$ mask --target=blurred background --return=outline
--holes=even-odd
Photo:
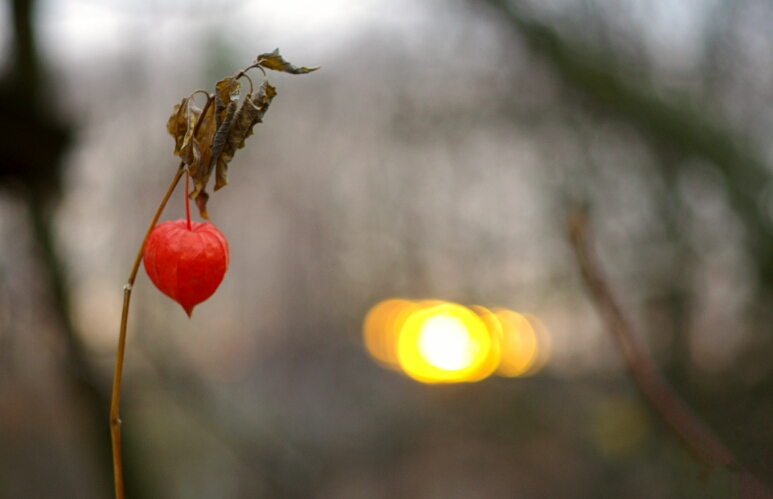
[[[700,465],[679,443],[636,390],[584,290],[567,236],[566,217],[573,206],[587,207],[597,250],[614,290],[650,353],[671,384],[756,478],[773,487],[773,182],[773,100],[773,4],[760,0],[452,0],[353,0],[260,2],[243,0],[6,0],[0,3],[0,498],[109,498],[112,493],[108,407],[124,285],[148,223],[178,165],[165,125],[174,104],[278,47],[289,62],[323,68],[307,76],[268,74],[279,93],[255,134],[230,165],[230,186],[212,194],[208,213],[230,242],[231,264],[220,289],[188,319],[179,305],[159,293],[141,270],[133,292],[122,403],[127,498],[632,498],[739,497],[737,474]],[[538,317],[551,341],[550,357],[538,372],[522,377],[493,376],[474,383],[426,384],[378,364],[363,347],[363,321],[371,307],[388,298],[433,299],[514,310]],[[183,190],[177,189],[161,220],[184,217]]]

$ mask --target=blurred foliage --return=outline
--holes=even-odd
[[[770,303],[772,276],[769,170],[769,5],[760,1],[643,2],[655,12],[705,20],[693,66],[665,70],[648,43],[649,17],[627,17],[634,2],[516,2],[470,0],[385,7],[371,18],[402,25],[353,35],[351,43],[328,50],[340,26],[295,44],[278,43],[287,54],[319,48],[325,71],[299,85],[287,78],[272,106],[272,120],[236,160],[250,165],[211,211],[232,245],[232,273],[194,323],[153,295],[148,280],[138,279],[125,379],[126,476],[128,497],[321,497],[594,497],[736,497],[745,485],[734,472],[704,469],[692,459],[634,390],[584,294],[565,239],[566,204],[588,203],[600,255],[619,297],[673,385],[750,471],[773,484],[773,381]],[[109,385],[122,280],[160,191],[175,167],[164,125],[170,106],[211,68],[250,56],[273,36],[270,6],[197,4],[180,15],[142,4],[123,18],[130,40],[121,53],[106,46],[65,62],[36,55],[31,1],[14,1],[17,44],[4,74],[0,106],[0,495],[4,497],[110,497],[106,389]],[[372,363],[359,338],[366,311],[388,296],[441,299],[532,311],[545,322],[555,342],[550,362],[534,377],[427,386]],[[225,52],[203,42],[211,60],[179,65],[219,17],[232,23]],[[297,19],[323,17],[325,5],[308,4]],[[258,8],[266,24],[235,28]]]
[[[759,271],[759,283],[767,290],[760,298],[762,307],[770,304],[769,292],[773,282],[773,228],[761,203],[771,181],[770,167],[758,158],[758,152],[744,145],[744,139],[729,128],[720,128],[688,105],[668,102],[639,81],[631,81],[629,68],[610,62],[620,59],[613,56],[613,46],[589,46],[562,35],[560,31],[525,15],[515,2],[504,0],[491,0],[486,2],[495,8],[527,42],[534,52],[550,61],[565,85],[578,93],[578,98],[593,112],[628,123],[650,140],[659,160],[655,163],[661,168],[663,177],[671,183],[678,177],[672,170],[690,165],[686,160],[699,158],[719,168],[723,175],[731,203],[744,222],[748,247]],[[702,400],[687,380],[676,378],[674,382],[688,399],[697,404],[703,414],[741,461],[766,482],[773,487],[773,454],[769,453],[773,442],[767,432],[760,432],[756,422],[773,402],[773,379],[769,376],[752,386],[745,382],[727,382],[720,394],[714,393]],[[769,337],[766,341],[769,349],[772,342]]]

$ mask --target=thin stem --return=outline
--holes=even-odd
[[[185,209],[187,225],[187,230],[192,231],[190,214],[189,199],[188,193],[189,191],[189,174],[186,168],[185,173]]]
[[[192,98],[198,93],[202,93],[206,95],[208,99],[210,98],[210,94],[206,90],[200,89],[198,89],[191,94],[190,98]]]
[[[251,95],[252,94],[254,90],[253,83],[252,79],[245,73],[238,78],[245,77],[249,82],[250,86],[250,90],[249,94]]]
[[[121,423],[119,416],[119,408],[122,372],[131,291],[137,275],[146,242],[151,232],[157,223],[170,197],[177,185],[185,169],[185,164],[181,162],[176,174],[164,197],[159,205],[147,231],[136,257],[129,277],[124,289],[123,309],[120,328],[112,393],[110,414],[111,432],[113,452],[113,462],[116,499],[124,499],[122,462],[121,451],[121,437],[120,433]]]
[[[260,61],[253,64],[238,72],[234,75],[234,79],[238,79],[243,76],[247,76],[250,81],[251,85],[251,93],[252,91],[252,80],[248,77],[246,73],[251,69],[256,68],[260,70],[263,73],[264,81],[267,76],[266,72],[264,68],[260,66]]]
[[[645,352],[628,320],[619,306],[611,289],[606,280],[591,246],[591,242],[588,233],[586,213],[578,211],[571,216],[569,222],[570,236],[584,282],[604,322],[637,386],[647,400],[694,455],[710,469],[718,464],[734,470],[739,466],[734,457],[717,438],[690,409],[659,373],[654,363]]]
[[[168,201],[184,173],[186,173],[186,213],[190,230],[190,220],[188,202],[187,170],[183,161],[181,161],[177,171],[150,224],[137,254],[127,283],[124,287],[124,300],[116,358],[110,413],[111,436],[112,442],[114,477],[116,499],[124,499],[121,443],[119,409],[122,373],[131,292],[141,263],[145,245],[150,234],[157,223]],[[196,136],[206,114],[213,101],[213,96],[208,94],[207,101],[193,128],[193,136]]]

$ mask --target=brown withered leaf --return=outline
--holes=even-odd
[[[217,159],[215,192],[227,184],[227,166],[235,154],[236,150],[244,147],[246,138],[253,134],[253,128],[256,123],[260,123],[276,93],[275,89],[265,80],[254,97],[250,94],[246,94],[242,105],[235,114],[224,146]]]
[[[237,104],[241,87],[241,83],[232,76],[219,81],[216,85],[215,100],[216,128],[219,130],[228,112],[228,107],[233,105],[234,111]]]
[[[198,194],[195,199],[195,201],[200,213],[200,216],[206,220],[210,220],[208,215],[206,206],[209,199],[209,195],[203,188]]]
[[[208,179],[209,164],[211,159],[211,146],[215,131],[215,109],[213,105],[208,106],[206,114],[200,118],[200,123],[196,136],[192,142],[192,159],[188,164],[188,170],[194,183],[194,190],[190,195],[191,199],[195,199],[206,184]]]
[[[183,99],[180,104],[175,105],[173,112],[167,124],[167,130],[172,135],[175,140],[175,149],[174,154],[180,156],[183,161],[188,165],[193,159],[193,140],[193,129],[201,111],[195,104],[192,98],[188,97]]]
[[[253,134],[253,126],[261,121],[277,91],[265,80],[255,94],[252,93],[252,81],[250,80],[250,93],[246,95],[241,107],[237,106],[242,84],[238,81],[250,68],[259,67],[294,74],[306,74],[320,68],[297,67],[283,59],[278,49],[271,53],[263,54],[248,68],[218,82],[214,94],[210,96],[205,113],[195,105],[192,94],[175,106],[166,128],[175,140],[175,155],[179,156],[186,166],[194,184],[189,197],[195,201],[203,218],[208,219],[206,206],[209,196],[205,189],[213,171],[217,170],[215,191],[227,185],[227,167],[238,149],[244,147],[245,139]]]
[[[210,105],[206,106],[207,112],[202,116],[202,110],[195,105],[192,96],[183,99],[180,104],[175,105],[172,115],[167,124],[167,129],[175,140],[175,154],[180,156],[194,182],[194,188],[189,198],[195,199],[203,218],[207,219],[206,206],[207,194],[201,195],[211,173],[210,164],[213,138],[216,131],[216,125],[215,106]],[[196,132],[196,137],[192,136],[195,128]]]
[[[218,161],[227,142],[227,138],[232,126],[236,112],[239,94],[239,90],[241,86],[240,82],[232,77],[224,79],[217,83],[216,87],[215,102],[215,116],[217,129],[211,141],[211,154],[210,159],[206,173],[202,180],[205,186]]]
[[[293,74],[306,74],[319,69],[319,66],[311,68],[302,67],[298,67],[285,60],[279,53],[279,49],[277,47],[273,52],[259,55],[256,60],[256,64],[265,68],[277,71],[285,72]]]
[[[174,106],[172,115],[170,117],[167,123],[167,130],[172,135],[175,140],[175,147],[174,154],[179,155],[184,141],[184,137],[188,128],[188,120],[186,114],[188,110],[187,104],[189,99],[187,97],[182,99],[181,103]]]
[[[253,122],[253,126],[256,123],[262,123],[262,119],[266,112],[272,100],[277,94],[276,89],[265,80],[258,91],[258,94],[254,100],[259,104],[260,108]],[[253,132],[251,126],[245,137],[249,137]],[[239,146],[239,148],[243,147],[243,142]]]
[[[223,147],[236,110],[241,83],[231,76],[217,83],[214,98],[214,105],[209,108],[212,112],[203,117],[195,143],[193,162],[189,163],[189,171],[194,184],[193,190],[190,194],[190,198],[195,200],[203,218],[207,218],[206,213],[206,203],[208,196],[200,196],[207,184],[217,162],[217,158]]]

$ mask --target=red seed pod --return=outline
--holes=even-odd
[[[143,250],[143,263],[149,278],[161,292],[178,302],[190,317],[194,307],[208,298],[214,293],[221,282],[229,265],[229,250],[226,238],[213,224],[191,221],[190,230],[185,219],[170,221],[159,224],[151,232]]]

